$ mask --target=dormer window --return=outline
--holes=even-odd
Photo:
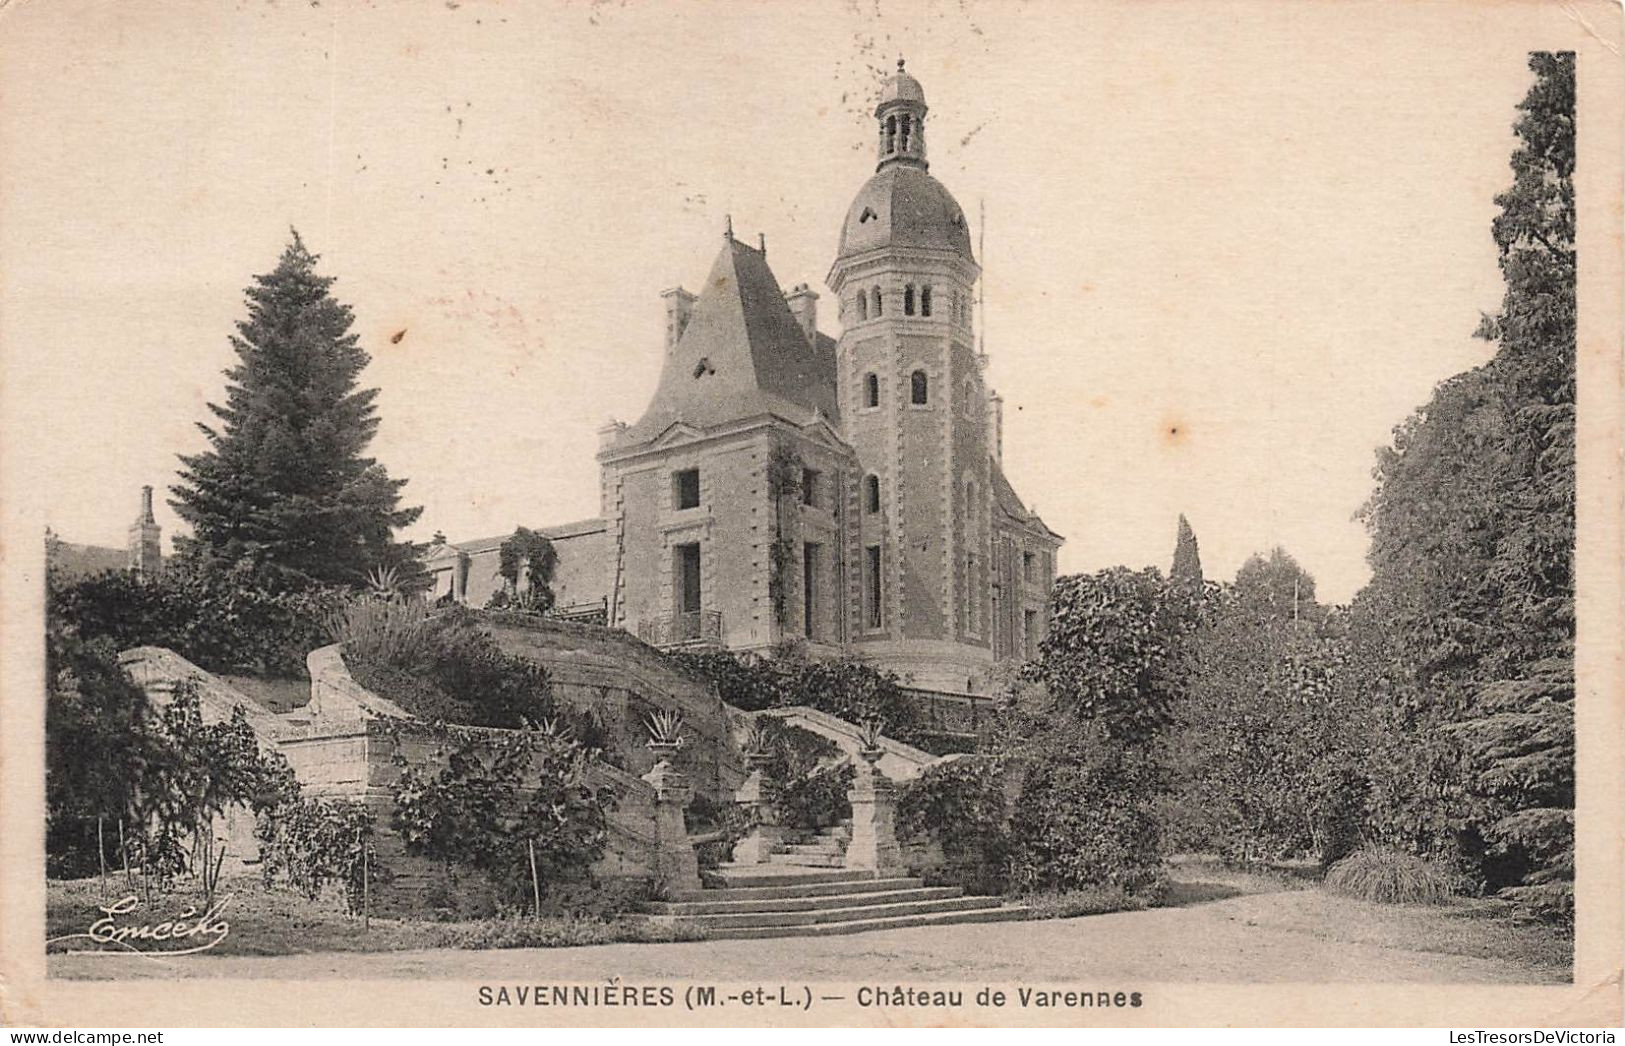
[[[917,370],[912,373],[910,380],[911,394],[911,404],[916,405],[928,405],[928,397],[929,391],[927,374],[922,370]]]
[[[860,215],[860,224],[866,223],[878,219],[878,213],[871,207],[866,206]]]
[[[692,375],[696,380],[708,374],[714,373],[714,369],[710,363],[707,357],[703,357],[695,363]]]

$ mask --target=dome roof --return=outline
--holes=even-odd
[[[923,105],[925,101],[923,88],[919,81],[903,70],[902,61],[899,60],[897,73],[888,79],[883,86],[878,106],[884,106],[892,102],[901,101],[915,102]]]
[[[969,228],[962,209],[948,190],[922,167],[904,164],[889,164],[876,173],[858,192],[846,216],[840,237],[838,257],[842,258],[879,248],[922,248],[952,251],[974,262]]]

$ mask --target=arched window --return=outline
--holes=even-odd
[[[860,290],[858,294],[856,302],[859,321],[867,320],[868,316],[868,300],[866,292]]]
[[[878,318],[883,315],[883,303],[882,292],[878,285],[873,288],[871,296],[874,317]]]
[[[932,313],[932,289],[930,285],[922,287],[920,303],[922,316],[929,317]]]
[[[904,286],[903,311],[905,316],[912,316],[915,312],[915,290],[912,284]]]
[[[885,126],[885,143],[884,150],[886,154],[891,154],[895,149],[895,139],[897,127],[897,121],[895,115],[887,118]]]
[[[880,394],[878,376],[872,372],[865,375],[864,382],[864,406],[868,408],[878,407],[880,403]]]
[[[911,376],[911,402],[916,405],[928,405],[928,379],[926,373],[922,370],[915,370]]]
[[[906,153],[909,150],[911,123],[910,115],[903,115],[901,122],[901,150]]]
[[[864,486],[864,495],[865,511],[872,514],[880,511],[880,482],[878,476],[871,474],[865,477]]]

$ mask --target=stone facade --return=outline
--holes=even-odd
[[[843,332],[837,340],[818,332],[818,295],[802,283],[784,293],[767,263],[766,245],[737,241],[730,226],[701,293],[667,289],[662,373],[653,400],[636,423],[611,422],[600,431],[600,518],[557,529],[560,607],[602,606],[605,621],[662,647],[704,644],[760,652],[794,641],[818,656],[852,653],[903,675],[919,687],[956,694],[984,692],[994,662],[1030,655],[1043,635],[1060,538],[1020,501],[1002,471],[1002,403],[984,380],[987,358],[974,333],[973,295],[980,275],[964,213],[947,189],[927,172],[924,89],[899,66],[876,109],[879,143],[877,172],[858,192],[843,225],[837,257],[826,279]],[[495,587],[495,540],[439,547],[430,558],[438,593],[480,606]]]

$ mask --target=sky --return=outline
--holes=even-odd
[[[1355,515],[1371,491],[1375,451],[1439,381],[1488,357],[1471,332],[1502,295],[1489,223],[1510,176],[1511,126],[1542,24],[1534,5],[862,2],[830,3],[198,2],[134,5],[52,0],[0,10],[0,147],[8,176],[0,193],[2,408],[23,433],[30,511],[67,540],[122,546],[143,483],[157,486],[166,543],[182,525],[162,498],[234,360],[228,340],[252,275],[270,270],[295,226],[354,311],[383,422],[372,449],[425,513],[409,536],[481,537],[598,514],[597,428],[641,415],[660,373],[663,289],[704,279],[728,216],[745,242],[763,234],[781,286],[807,282],[823,294],[820,327],[839,334],[824,280],[849,200],[873,171],[872,99],[900,53],[927,93],[930,170],[955,194],[981,237],[989,382],[1005,397],[1004,468],[1018,491],[1064,537],[1062,572],[1170,564],[1179,513],[1191,519],[1209,578],[1228,579],[1248,555],[1282,545],[1316,577],[1322,600],[1346,601],[1366,579],[1366,535]]]

